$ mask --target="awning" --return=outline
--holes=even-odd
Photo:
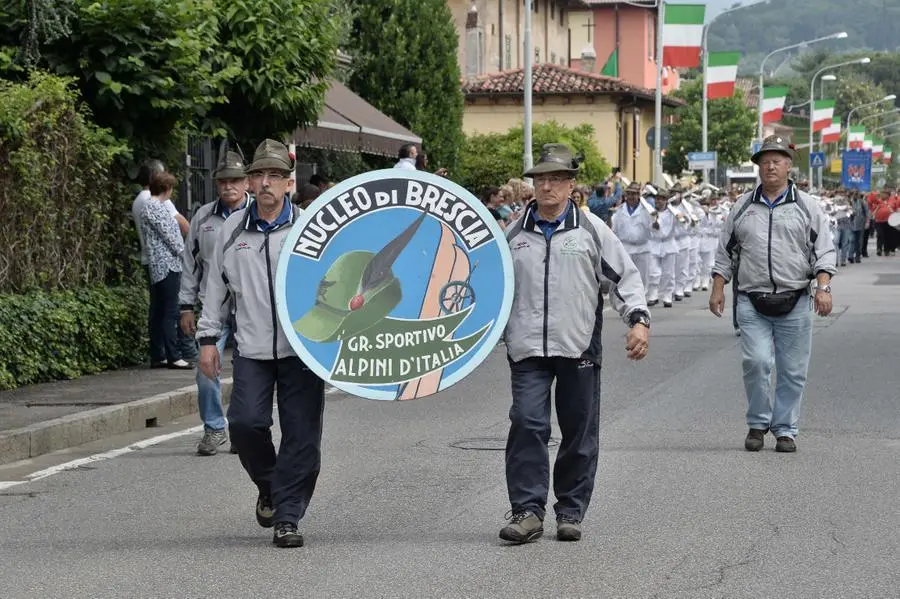
[[[394,157],[402,145],[408,143],[422,144],[422,139],[375,108],[338,81],[332,80],[325,99],[325,104],[316,125],[306,128],[298,128],[293,135],[293,141],[297,146],[365,153]]]

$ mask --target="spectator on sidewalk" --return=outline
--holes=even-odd
[[[416,144],[410,143],[402,145],[398,153],[398,161],[394,167],[406,170],[416,170],[416,160],[418,153],[418,149]]]
[[[320,173],[316,173],[311,176],[309,182],[313,186],[317,187],[320,193],[324,192],[332,186],[332,184],[324,174]]]
[[[854,191],[851,197],[851,209],[853,213],[851,219],[851,230],[852,238],[848,258],[850,263],[860,263],[864,248],[863,244],[866,238],[865,233],[870,226],[871,216],[868,206],[861,193]]]
[[[417,170],[428,172],[428,157],[426,152],[423,150],[418,152],[415,165]],[[439,168],[434,173],[435,175],[446,178],[449,173],[448,169],[444,168]]]
[[[188,250],[183,253],[183,269],[179,297],[181,314],[180,327],[185,335],[193,338],[196,333],[195,308],[203,306],[212,257],[218,235],[227,218],[233,213],[244,209],[250,200],[244,161],[239,153],[228,151],[223,157],[214,174],[218,196],[217,200],[200,207],[192,219],[186,245]],[[221,384],[219,376],[209,377],[198,367],[196,375],[199,414],[204,427],[204,433],[197,447],[197,455],[212,456],[218,452],[218,447],[228,441],[226,422],[221,399]],[[224,348],[233,328],[230,320],[224,324],[217,345],[220,363],[224,358]]]
[[[140,245],[140,258],[145,274],[149,291],[151,285],[149,273],[149,263],[147,245],[144,238],[141,216],[144,206],[151,196],[149,189],[150,179],[154,173],[166,171],[164,165],[158,160],[149,160],[140,166],[138,177],[138,182],[143,189],[136,195],[132,205],[132,214]],[[150,350],[150,368],[163,368],[167,366],[164,347],[160,344],[156,345],[151,341]],[[182,235],[186,234],[189,226],[187,221],[178,211],[173,202],[169,200],[164,205],[168,212],[177,222]],[[148,312],[148,336],[152,339],[156,339],[156,335],[150,335],[153,325]]]
[[[649,318],[640,275],[621,243],[596,216],[576,209],[570,199],[579,165],[564,144],[547,144],[536,166],[524,175],[534,178],[536,199],[525,208],[525,215],[507,228],[507,240],[513,256],[515,297],[505,335],[512,382],[511,423],[506,448],[506,478],[511,510],[510,522],[499,532],[500,539],[517,544],[531,542],[542,536],[550,480],[548,444],[551,430],[551,390],[555,382],[556,411],[562,436],[553,472],[557,537],[561,541],[581,540],[581,523],[592,497],[598,458],[602,308],[600,281],[611,280],[616,291],[609,294],[615,308],[631,328],[625,345],[630,359],[643,359],[648,352]]]
[[[164,349],[166,366],[171,369],[189,369],[193,366],[182,358],[177,338],[178,312],[178,298],[182,265],[181,257],[184,250],[184,242],[178,224],[166,206],[177,182],[174,176],[164,171],[157,171],[150,178],[149,187],[150,199],[144,203],[139,219],[142,227],[143,238],[147,248],[148,267],[151,285],[150,292],[150,350],[161,345]]]
[[[884,191],[874,202],[875,206],[873,213],[877,237],[876,242],[876,256],[888,255],[892,251],[891,244],[890,226],[888,220],[893,211],[888,192]]]
[[[591,212],[609,226],[611,225],[610,211],[617,204],[617,199],[612,195],[610,185],[604,182],[596,186],[587,202],[588,207]]]
[[[220,355],[216,346],[232,314],[239,354],[233,358],[233,386],[228,412],[229,431],[242,465],[259,491],[255,511],[258,524],[266,528],[274,527],[273,543],[280,547],[301,547],[305,541],[297,528],[312,498],[321,465],[321,442],[324,401],[324,383],[297,356],[275,317],[274,280],[283,243],[300,212],[286,197],[293,185],[294,159],[282,142],[266,139],[256,149],[252,163],[247,170],[255,200],[243,211],[231,214],[222,227],[210,263],[205,300],[197,334],[201,347],[201,368],[210,380],[220,373]],[[272,440],[273,390],[277,392],[281,442],[277,455]],[[234,302],[230,313],[226,299],[230,296]]]
[[[741,197],[728,215],[717,251],[709,309],[719,318],[724,312],[726,283],[737,276],[737,321],[740,328],[744,384],[748,401],[746,420],[749,430],[744,442],[745,450],[754,452],[763,449],[766,432],[771,431],[776,438],[776,452],[795,452],[801,402],[806,381],[812,346],[812,305],[820,316],[828,316],[832,308],[830,281],[835,271],[835,253],[828,218],[815,199],[798,189],[789,178],[795,151],[783,136],[774,135],[766,138],[751,160],[759,166],[760,186]],[[808,295],[811,280],[816,280],[814,300]],[[773,405],[772,378],[773,365],[777,373]]]

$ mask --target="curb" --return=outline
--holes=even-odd
[[[0,465],[32,458],[52,452],[77,446],[121,434],[156,427],[182,417],[198,412],[196,384],[160,394],[116,405],[97,408],[0,433]],[[232,378],[221,380],[223,404],[227,404],[232,386]]]

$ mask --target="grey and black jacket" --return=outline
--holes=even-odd
[[[182,257],[183,266],[179,296],[180,310],[189,311],[202,304],[205,298],[207,273],[209,272],[209,262],[219,233],[226,220],[225,207],[219,199],[200,207],[191,220],[190,227]],[[250,195],[246,193],[243,206],[233,212],[239,211],[249,204]]]
[[[526,208],[524,215],[507,229],[507,239],[512,256],[515,279],[515,291],[511,314],[504,336],[510,361],[514,362],[533,357],[558,357],[587,359],[600,366],[602,357],[601,340],[603,301],[601,290],[601,279],[611,281],[610,302],[628,324],[639,312],[649,317],[641,275],[623,246],[606,224],[593,214],[584,212],[571,203],[567,215],[548,241],[535,220],[536,202],[532,201]]]
[[[738,291],[776,293],[784,291],[799,291],[807,288],[818,273],[823,272],[834,275],[836,271],[836,257],[828,218],[814,199],[790,183],[784,199],[771,208],[762,198],[761,186],[739,198],[730,211],[720,236],[713,273],[722,276],[727,283],[736,275]]]
[[[252,222],[252,211],[248,208],[230,215],[223,225],[210,258],[210,265],[206,283],[206,292],[196,337],[201,346],[214,344],[222,334],[223,325],[228,322],[230,302],[233,302],[235,338],[242,357],[259,360],[269,360],[297,356],[278,323],[275,296],[275,280],[278,261],[282,246],[299,213],[299,208],[289,203],[291,212],[288,223],[264,233]]]

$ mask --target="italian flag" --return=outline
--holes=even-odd
[[[872,151],[873,147],[873,140],[871,135],[865,135],[862,148],[863,151]]]
[[[856,149],[858,150],[863,148],[865,136],[865,126],[851,126],[848,133],[848,145],[850,149]]]
[[[831,126],[832,122],[835,104],[835,100],[819,100],[814,102],[813,125],[813,131],[821,131]]]
[[[890,164],[892,159],[892,149],[888,147],[884,147],[882,159],[883,164]]]
[[[712,99],[732,97],[734,91],[740,54],[739,52],[711,52],[708,57],[706,78],[708,89],[708,98]]]
[[[873,139],[872,156],[873,160],[880,158],[883,154],[883,140],[876,138]]]
[[[821,138],[821,144],[840,142],[841,130],[841,117],[833,117],[832,123],[827,128],[822,131]]]
[[[662,33],[663,39],[663,65],[679,68],[695,68],[700,66],[700,55],[702,43],[702,36],[705,18],[705,5],[699,4],[674,4],[666,3],[664,21]]]
[[[780,121],[782,117],[784,107],[789,89],[789,87],[764,87],[763,100],[763,122],[768,123]]]

